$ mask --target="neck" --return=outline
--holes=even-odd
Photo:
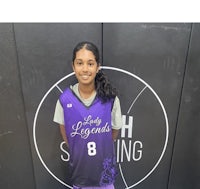
[[[86,85],[88,86],[82,85],[79,84],[78,89],[81,97],[85,99],[86,99],[92,96],[95,92],[95,85],[94,84],[92,85],[88,85],[90,86]]]

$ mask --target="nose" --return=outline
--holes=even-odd
[[[88,65],[87,64],[83,64],[82,70],[85,72],[89,71],[88,70]]]

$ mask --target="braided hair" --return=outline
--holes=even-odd
[[[100,69],[96,75],[95,80],[95,87],[97,94],[97,95],[101,100],[103,103],[107,102],[107,101],[115,98],[117,94],[116,88],[113,88],[107,77],[105,73]],[[97,46],[92,43],[87,41],[83,41],[83,42],[78,43],[75,47],[73,51],[72,61],[74,62],[74,61],[76,57],[76,53],[80,50],[84,48],[90,51],[94,54],[96,62],[97,62],[98,66],[100,65],[100,60],[99,62],[100,57],[99,55],[99,51],[97,47]]]

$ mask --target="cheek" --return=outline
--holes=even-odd
[[[76,73],[80,72],[80,68],[73,66],[73,71]]]
[[[96,70],[93,70],[93,74],[96,75],[98,73],[98,69],[94,69]]]

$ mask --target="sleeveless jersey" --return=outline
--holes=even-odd
[[[112,108],[113,102],[112,100],[105,103],[102,103],[100,99],[96,97],[90,107],[86,107],[71,89],[67,88],[60,97],[60,101],[63,108],[66,134],[68,141],[69,145],[70,161],[72,179],[72,183],[77,186],[105,186],[113,183],[115,178],[116,173],[115,166],[114,146],[112,138],[111,115]]]

